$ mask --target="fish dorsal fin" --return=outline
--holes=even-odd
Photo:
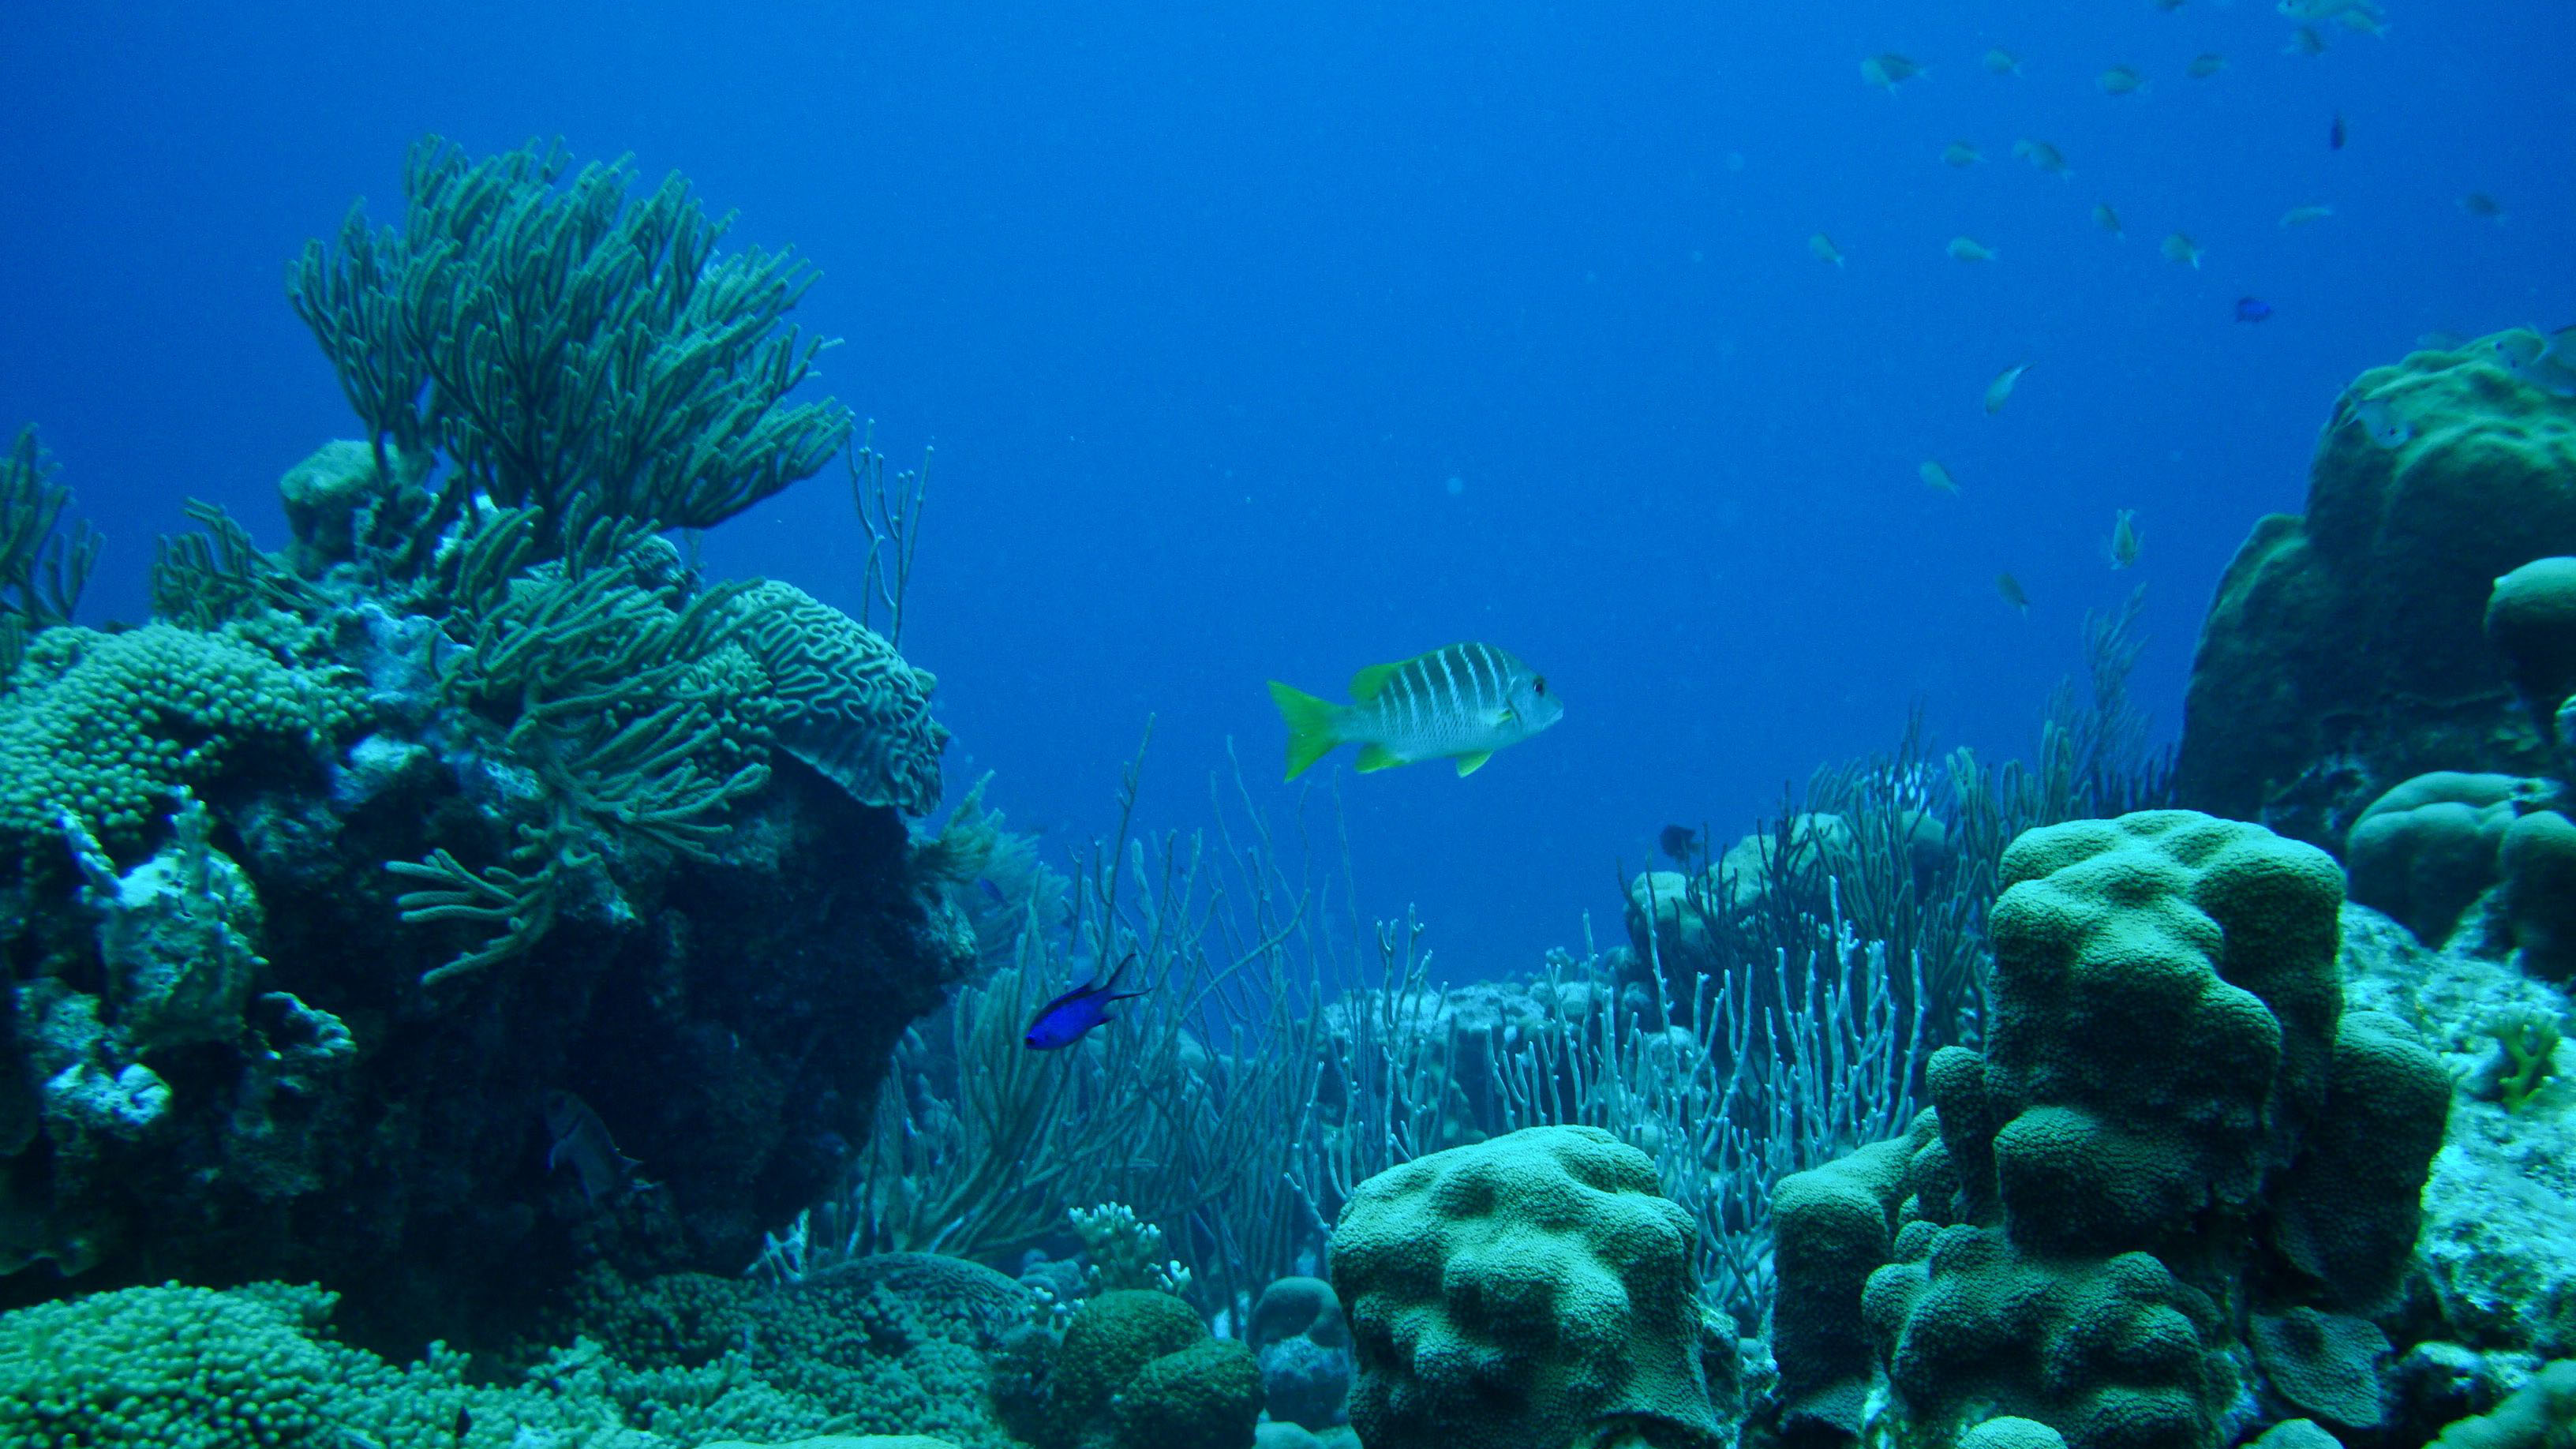
[[[1355,673],[1349,684],[1349,693],[1355,703],[1365,704],[1377,696],[1401,665],[1391,663],[1366,666]]]
[[[1359,772],[1366,773],[1396,767],[1407,762],[1383,745],[1371,744],[1363,748],[1358,757],[1356,767]]]
[[[1458,776],[1464,777],[1473,773],[1484,765],[1491,757],[1491,751],[1458,756],[1456,769]]]

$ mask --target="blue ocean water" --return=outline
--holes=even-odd
[[[824,370],[897,458],[939,449],[905,653],[936,674],[960,773],[990,768],[1010,816],[1065,846],[1104,827],[1118,767],[1153,717],[1147,822],[1194,826],[1231,738],[1268,798],[1281,737],[1265,679],[1332,694],[1355,667],[1479,638],[1530,659],[1568,703],[1566,722],[1463,781],[1435,763],[1345,784],[1365,909],[1420,908],[1452,973],[1511,972],[1573,935],[1669,820],[1735,834],[1815,765],[1889,745],[1920,700],[1940,743],[2027,754],[2047,687],[2078,665],[2081,616],[2149,588],[2139,694],[2170,736],[2196,626],[2221,567],[2258,514],[2298,508],[2315,433],[2342,384],[2430,333],[2566,324],[2576,310],[2575,16],[2506,0],[2397,6],[2385,39],[2326,25],[2324,55],[2284,53],[2296,25],[2266,5],[2106,4],[1164,6],[20,6],[0,50],[0,415],[37,423],[110,547],[84,619],[140,617],[151,541],[202,496],[282,542],[274,479],[322,440],[356,431],[324,359],[283,299],[282,265],[363,194],[380,225],[398,216],[404,148],[435,131],[477,156],[557,134],[578,154],[685,172],[746,244],[795,246],[825,273],[798,319],[841,341]],[[855,611],[862,537],[829,473],[708,535],[716,570],[780,575]],[[1891,50],[1929,68],[1890,95],[1863,82],[1858,62]],[[2134,509],[2143,553],[2125,574],[2105,558],[2115,509]],[[2064,151],[2064,179],[2013,158],[2023,137]],[[1979,405],[1998,370],[2032,365],[2000,414]],[[2143,94],[2108,96],[2095,77],[2120,64],[2149,77]],[[2196,270],[2158,255],[2173,230],[2206,249]],[[1996,596],[2002,570],[2027,586],[2027,617]],[[1921,485],[1924,459],[1951,469],[1956,498]],[[1944,255],[1960,234],[1993,249],[1987,265]],[[2021,57],[2018,77],[1979,64],[1997,44]],[[2232,320],[2244,295],[2276,309],[2260,324]]]

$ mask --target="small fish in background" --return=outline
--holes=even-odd
[[[2326,204],[2296,206],[2283,214],[2277,225],[2284,230],[2305,226],[2334,215],[2334,209]]]
[[[1998,413],[2010,399],[2021,377],[2028,371],[2032,364],[2026,362],[2008,367],[1998,374],[1989,384],[1983,394],[1984,411],[1990,416]]]
[[[2517,329],[2498,334],[2484,343],[2489,359],[2524,382],[2562,398],[2576,397],[2576,327],[2567,327],[2545,337],[2530,329]]]
[[[573,1167],[586,1202],[593,1207],[622,1188],[645,1186],[633,1174],[642,1163],[619,1153],[604,1123],[587,1103],[572,1092],[557,1089],[544,1092],[539,1101],[549,1140],[547,1167],[549,1173],[568,1163]]]
[[[1945,466],[1936,460],[1926,460],[1918,466],[1918,474],[1926,486],[1938,492],[1956,497],[1960,491],[1957,483]]]
[[[2021,72],[2021,62],[2014,54],[2000,47],[1992,47],[1983,56],[1983,66],[1989,73],[2005,76],[2018,76]]]
[[[2345,117],[2338,111],[2333,115],[2329,131],[2329,150],[2339,151],[2344,148],[2348,137],[2348,130]]]
[[[2098,228],[2118,238],[2125,239],[2125,232],[2121,219],[2115,210],[2107,203],[2097,203],[2092,209],[2092,220]]]
[[[2108,552],[2113,570],[2125,570],[2135,565],[2140,549],[2139,537],[2133,522],[2134,510],[2122,509],[2115,511],[2114,525],[2108,544]]]
[[[2131,66],[2115,66],[2101,73],[2097,78],[2097,85],[2106,94],[2117,97],[2139,94],[2149,89],[2149,83],[2141,72]]]
[[[2367,438],[2376,446],[2385,450],[2393,450],[2402,446],[2413,437],[2411,425],[2397,415],[2391,399],[2384,394],[2363,398],[2355,403],[2353,411]]]
[[[1944,163],[1955,168],[1967,168],[1978,164],[1984,159],[1980,150],[1973,143],[1962,140],[1951,143],[1943,152],[1941,158]]]
[[[2491,196],[2482,192],[2469,192],[2461,198],[2459,204],[2464,211],[2475,217],[2491,220],[2500,225],[2504,223],[2506,216],[2505,208]]]
[[[2160,253],[2165,259],[2178,265],[2187,265],[2195,269],[2200,267],[2204,250],[2184,232],[2177,231],[2167,235],[2160,244]]]
[[[1342,742],[1361,745],[1356,769],[1364,773],[1435,758],[1456,758],[1458,776],[1473,774],[1497,750],[1540,733],[1560,720],[1564,711],[1544,677],[1507,652],[1483,643],[1454,644],[1401,662],[1364,667],[1349,682],[1352,705],[1338,706],[1273,680],[1268,687],[1288,729],[1286,778],[1292,780]]]
[[[1818,232],[1810,235],[1807,241],[1807,248],[1815,258],[1840,268],[1845,265],[1845,258],[1833,241],[1824,233]]]
[[[1925,73],[1924,68],[1907,56],[1893,52],[1886,52],[1863,60],[1860,64],[1862,76],[1868,84],[1894,94],[1898,86]]]
[[[2239,323],[2260,323],[2272,316],[2274,311],[2272,305],[2256,296],[2246,295],[2237,299],[2234,308],[2234,320]]]
[[[1999,595],[2006,603],[2020,613],[2026,616],[2030,606],[2030,601],[2022,585],[2011,572],[2003,572],[1996,577],[1996,588]]]
[[[1691,828],[1679,825],[1666,825],[1659,834],[1658,845],[1663,854],[1678,864],[1690,865],[1699,847],[1699,834]]]
[[[1049,1051],[1071,1047],[1090,1031],[1108,1021],[1107,1008],[1115,1002],[1142,996],[1148,992],[1120,993],[1115,988],[1126,969],[1136,961],[1135,953],[1130,952],[1106,978],[1089,981],[1053,998],[1038,1010],[1024,1036],[1024,1045],[1030,1050]]]
[[[2290,41],[2284,48],[2283,54],[2307,56],[2320,56],[2326,53],[2328,45],[2322,33],[2312,26],[2301,26],[2294,33]]]
[[[2385,15],[2376,0],[2279,0],[2276,8],[2283,16],[2302,22],[2337,21],[2353,29],[2377,35],[2384,27]]]
[[[2071,174],[2063,154],[2057,147],[2045,141],[2025,138],[2015,142],[2013,156],[2027,161],[2040,171],[2065,177]]]
[[[2194,57],[2186,66],[2186,74],[2192,79],[2203,80],[2216,76],[2227,68],[2228,62],[2222,54],[2215,52],[2204,52]]]
[[[1973,238],[1962,235],[1953,238],[1947,245],[1947,255],[1956,262],[1985,263],[1996,260],[1996,253]]]

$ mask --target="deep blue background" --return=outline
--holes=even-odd
[[[648,182],[679,168],[749,243],[797,245],[826,272],[801,319],[839,338],[827,379],[899,458],[934,440],[940,457],[906,653],[940,675],[943,713],[1014,817],[1066,842],[1101,826],[1118,764],[1158,714],[1147,815],[1194,825],[1229,734],[1268,780],[1280,741],[1266,677],[1331,694],[1355,667],[1471,637],[1510,647],[1550,673],[1569,717],[1465,782],[1432,765],[1350,783],[1360,869],[1376,910],[1419,902],[1452,971],[1515,970],[1575,932],[1667,818],[1737,830],[1815,763],[1887,745],[1919,696],[1944,742],[2026,752],[2046,687],[2075,664],[2081,613],[2151,586],[2144,696],[2170,734],[2196,625],[2220,568],[2257,513],[2298,507],[2314,433],[2343,382],[2427,333],[2568,322],[2576,306],[2576,10],[2524,0],[2396,0],[2386,40],[2331,27],[2324,57],[2284,55],[2292,24],[2263,4],[2108,4],[1071,6],[545,4],[14,7],[0,62],[0,422],[37,421],[112,547],[88,615],[138,616],[151,543],[192,495],[220,500],[277,541],[276,475],[351,423],[328,369],[282,298],[283,263],[363,192],[379,222],[396,219],[404,148],[433,129],[480,154],[559,133],[586,159],[633,151]],[[855,609],[858,536],[836,474],[770,502],[710,537],[720,568],[782,575]],[[1892,48],[1931,68],[1893,97],[1863,85],[1858,60]],[[2104,562],[2113,509],[2135,508],[2146,551],[2133,576]],[[2017,360],[2036,364],[2000,417],[1978,406],[1987,379]],[[2022,135],[2060,145],[2074,175],[2044,176],[2009,155]],[[2159,260],[2157,239],[2181,227],[2208,249],[2198,272]],[[2119,63],[2152,77],[2146,95],[2106,97],[2093,77]],[[1946,461],[1965,493],[1935,496],[1914,475],[1925,456]],[[1944,257],[1962,232],[2000,254],[1984,267]],[[2028,618],[1997,599],[1998,569],[2029,586]],[[2229,320],[2248,292],[2279,309],[2259,328]],[[2460,209],[2472,189],[2510,208],[2502,226]],[[1990,157],[1962,172],[1936,159],[1957,138]],[[2020,78],[1980,67],[1990,43],[2023,56]],[[2182,70],[2203,49],[2232,62],[2204,83]],[[2337,214],[2293,231],[2277,217],[2310,202]],[[2124,241],[2087,219],[2107,199],[2128,222]],[[1849,256],[1837,270],[1807,252],[1819,229]]]

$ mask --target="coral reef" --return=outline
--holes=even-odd
[[[1700,1360],[1700,1323],[1691,1280],[1691,1219],[1660,1194],[1652,1160],[1596,1127],[1539,1127],[1419,1158],[1363,1182],[1340,1216],[1332,1238],[1331,1283],[1349,1313],[1359,1369],[1350,1404],[1351,1423],[1371,1449],[1416,1449],[1459,1442],[1576,1444],[1616,1426],[1661,1449],[1715,1445],[1720,1438]]]
[[[739,1271],[774,1224],[839,1181],[868,1130],[891,1044],[976,964],[976,937],[952,879],[923,864],[905,815],[934,807],[946,732],[928,714],[932,681],[859,624],[784,584],[704,581],[655,529],[712,524],[818,469],[851,430],[845,407],[787,401],[814,350],[781,322],[811,275],[783,257],[711,250],[720,232],[677,181],[630,203],[623,168],[593,168],[559,187],[560,151],[468,162],[434,141],[415,153],[404,229],[371,233],[361,218],[295,272],[295,293],[371,434],[321,449],[280,481],[294,539],[272,555],[218,509],[190,507],[204,531],[164,543],[152,572],[153,622],[97,631],[66,622],[93,545],[56,527],[66,499],[30,434],[0,471],[0,609],[7,635],[0,663],[0,946],[15,974],[0,1050],[0,1302],[149,1281],[316,1280],[346,1296],[339,1318],[366,1342],[503,1338],[584,1262]],[[582,1156],[636,1170],[552,1174],[546,1101],[573,1102]],[[508,348],[543,343],[561,367],[516,367]]]
[[[2077,1449],[2209,1449],[2262,1422],[2307,1416],[2363,1431],[2381,1424],[2379,1362],[2389,1345],[2370,1317],[2393,1302],[2417,1239],[2420,1195],[2446,1120],[2450,1084],[2401,1020],[2345,1006],[2337,963],[2341,873],[2324,853],[2248,824],[2168,810],[2033,830],[2006,852],[1995,932],[1994,1022],[1984,1051],[1945,1047],[1932,1061],[1933,1123],[1852,1163],[1782,1184],[1781,1303],[1799,1306],[1799,1333],[1782,1324],[1780,1428],[1827,1442],[1855,1437],[1876,1373],[1885,1373],[1891,1430],[1903,1444],[1956,1444],[1996,1413],[2044,1422]],[[1854,1350],[1850,1293],[1856,1281],[1871,1362]]]
[[[2436,770],[2527,775],[2546,773],[2550,747],[2516,709],[2507,671],[2479,638],[2492,583],[2543,555],[2576,553],[2576,405],[2503,367],[2492,338],[2451,351],[2423,351],[2363,374],[2344,392],[2317,446],[2304,516],[2270,515],[2260,521],[2227,570],[2203,627],[2186,701],[2178,773],[2183,805],[2267,824],[2291,837],[2330,846],[2340,841],[2362,808],[2401,781]]]

